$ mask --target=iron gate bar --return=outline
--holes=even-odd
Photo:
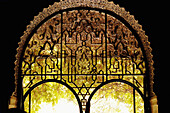
[[[63,58],[62,49],[62,45],[63,47],[62,43],[63,33],[62,34],[63,28],[63,12],[61,12],[61,45],[60,43],[61,47],[60,53],[61,52],[60,58],[61,58],[60,71],[61,81],[62,79],[62,59],[63,61],[62,56]]]
[[[108,63],[107,58],[107,13],[105,13],[105,44],[106,56],[105,55],[106,61],[106,80],[108,80],[108,68],[107,70],[108,66],[107,68],[107,61]]]
[[[133,101],[134,113],[136,113],[136,106],[135,93],[135,89],[133,87]],[[133,84],[134,84],[136,79],[133,77]]]
[[[31,113],[31,103],[32,105],[31,98],[31,92],[29,92],[29,113]]]

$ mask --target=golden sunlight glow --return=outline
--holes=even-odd
[[[36,112],[39,113],[79,113],[79,109],[76,108],[78,108],[76,104],[74,102],[70,101],[69,101],[66,99],[61,98],[61,99],[58,100],[58,103],[53,106],[52,103],[50,103],[42,102],[40,105],[40,109]]]
[[[131,111],[131,106],[132,105],[121,102],[120,103],[118,99],[115,99],[110,97],[108,98],[104,98],[99,101],[93,104],[95,105],[91,108],[91,113],[104,113],[102,112],[109,113],[131,113],[132,109]],[[79,109],[77,109],[77,105],[75,103],[62,98],[62,99],[59,100],[58,103],[53,106],[52,103],[49,103],[43,102],[39,105],[40,107],[40,109],[36,112],[39,113],[79,113]],[[103,106],[103,104],[104,102],[106,106]]]
[[[79,113],[79,107],[76,99],[73,93],[69,91],[69,89],[62,85],[55,83],[49,83],[51,82],[40,85],[32,91],[31,102],[31,108],[30,113]],[[102,87],[96,92],[91,101],[90,113],[133,113],[134,106],[133,101],[133,88],[132,88],[125,84],[119,83],[111,83]],[[142,99],[139,94],[135,90],[136,100],[135,98],[136,108],[136,112],[139,113],[144,113],[144,104]],[[25,111],[29,112],[29,99],[27,96],[25,103]],[[27,81],[25,78],[25,82]]]
[[[132,110],[131,104],[129,104],[121,102],[117,99],[111,98],[113,97],[109,97],[107,98],[103,98],[98,101],[99,102],[93,103],[93,105],[91,107],[91,113],[133,113],[131,112]]]

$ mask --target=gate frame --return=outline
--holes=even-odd
[[[147,71],[146,76],[147,74],[148,93],[148,97],[150,101],[151,111],[151,113],[158,113],[157,97],[154,92],[153,90],[153,86],[154,82],[153,83],[154,75],[154,70],[153,63],[154,63],[152,59],[153,57],[152,53],[151,55],[152,50],[150,46],[150,42],[148,40],[148,36],[145,35],[145,31],[141,29],[143,28],[142,27],[134,17],[133,15],[130,15],[130,13],[124,10],[126,9],[119,7],[119,5],[115,5],[113,2],[109,2],[106,0],[77,0],[79,1],[73,0],[64,0],[66,1],[55,2],[52,6],[51,4],[48,8],[44,8],[42,12],[41,12],[36,16],[34,18],[27,27],[26,31],[25,31],[23,36],[21,37],[21,41],[17,44],[19,44],[19,48],[18,46],[17,51],[15,65],[15,69],[14,67],[15,72],[14,77],[15,75],[15,90],[12,95],[10,99],[9,106],[9,108],[20,108],[20,104],[22,92],[22,80],[20,67],[21,67],[23,51],[24,51],[24,45],[25,45],[27,41],[26,41],[33,32],[39,25],[52,15],[55,13],[66,9],[73,8],[85,7],[85,8],[89,7],[90,8],[99,9],[103,10],[110,11],[119,16],[129,24],[138,35],[143,46],[144,57],[146,58],[146,67]]]

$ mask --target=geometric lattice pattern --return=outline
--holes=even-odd
[[[28,96],[27,92],[32,86],[41,81],[49,79],[55,79],[63,82],[67,84],[74,89],[74,90],[79,97],[82,105],[82,111],[85,112],[87,103],[90,96],[97,87],[101,84],[110,80],[117,79],[123,80],[127,81],[132,84],[136,87],[143,93],[144,89],[143,83],[143,79],[146,71],[144,57],[142,51],[136,38],[128,28],[124,24],[114,17],[108,14],[99,11],[82,9],[83,10],[76,10],[66,11],[58,14],[54,16],[39,27],[37,31],[32,36],[25,50],[22,63],[22,75],[24,78],[24,94]]]

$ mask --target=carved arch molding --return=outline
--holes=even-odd
[[[78,89],[77,94],[82,96],[80,103],[87,102],[87,100],[83,96],[93,94],[90,89],[91,86],[98,88],[101,84],[105,84],[114,79],[118,81],[125,81],[130,84],[130,79],[122,79],[127,75],[137,76],[141,74],[144,78],[144,85],[140,88],[141,84],[133,76],[135,84],[130,85],[134,87],[145,101],[145,109],[150,109],[145,111],[153,113],[158,113],[157,98],[153,90],[153,84],[154,72],[150,43],[142,27],[129,12],[115,4],[106,0],[66,0],[68,1],[55,2],[53,5],[46,8],[36,16],[35,16],[33,21],[31,21],[18,44],[15,66],[15,90],[10,98],[9,108],[22,108],[21,104],[24,98],[22,96],[22,81],[24,77],[29,76],[35,77],[40,76],[42,80],[46,80],[48,75],[59,81],[65,83],[74,89],[74,87]],[[85,75],[84,79],[88,80],[88,76],[92,76],[90,87],[83,83],[80,88],[76,80],[78,75]],[[86,88],[87,92],[83,95],[81,91],[82,88]],[[29,90],[24,94],[28,94]],[[74,86],[70,85],[74,83]],[[83,108],[83,103],[81,107]]]

